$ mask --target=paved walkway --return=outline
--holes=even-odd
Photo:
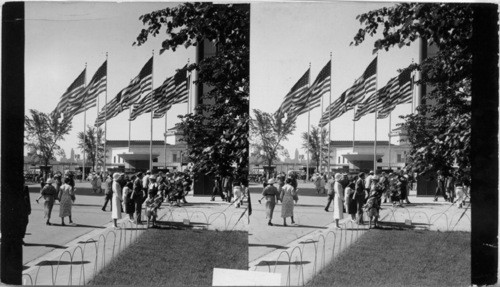
[[[73,211],[73,218],[77,226],[59,226],[58,210],[58,203],[54,206],[52,223],[58,223],[51,226],[46,226],[43,217],[43,199],[39,205],[35,202],[39,189],[34,186],[31,190],[31,198],[33,210],[25,239],[26,245],[23,249],[23,285],[82,285],[87,283],[105,266],[117,255],[129,245],[137,240],[142,233],[146,232],[145,225],[136,225],[128,221],[128,216],[122,213],[123,219],[119,221],[120,229],[113,229],[110,212],[103,212],[101,208],[104,196],[92,194],[89,183],[77,183],[77,197]],[[211,202],[209,197],[187,195],[188,204],[181,207],[172,207],[164,203],[158,213],[160,221],[168,226],[169,224],[191,228],[226,230],[248,230],[248,219],[246,206],[237,208],[233,205],[219,201]]]
[[[249,227],[249,270],[281,273],[281,285],[303,285],[307,282],[334,258],[358,239],[363,233],[368,232],[367,225],[357,225],[348,218],[349,214],[344,214],[344,219],[340,221],[342,229],[336,229],[333,220],[333,213],[323,211],[327,201],[326,195],[317,195],[312,183],[299,183],[299,200],[294,210],[297,225],[284,227],[280,216],[281,204],[277,205],[274,212],[273,226],[268,226],[265,216],[265,209],[264,200],[261,205],[257,201],[262,190],[261,185],[251,185],[253,211]],[[392,204],[383,204],[381,212],[381,220],[386,227],[393,228],[416,228],[445,231],[450,230],[470,231],[470,209],[466,208],[461,209],[442,200],[434,203],[431,197],[417,197],[410,193],[410,199],[412,203],[402,207],[392,207]]]

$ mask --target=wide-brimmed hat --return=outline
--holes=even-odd
[[[147,169],[146,174],[150,174],[151,172],[152,171],[148,170]]]
[[[374,171],[372,170],[370,170],[369,174],[373,175],[374,173]]]
[[[119,173],[114,173],[113,176],[113,180],[118,180],[121,176],[121,174]]]
[[[341,180],[343,176],[341,175],[343,174],[337,173],[335,175],[335,180],[337,181]]]
[[[47,185],[48,184],[52,184],[53,183],[53,179],[49,178],[46,180]]]
[[[275,181],[273,178],[268,180],[268,184],[274,184],[275,182]]]

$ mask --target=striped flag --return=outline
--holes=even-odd
[[[64,94],[62,95],[58,104],[52,113],[53,114],[57,113],[61,114],[67,113],[70,100],[73,99],[80,99],[83,97],[83,93],[85,84],[85,81],[86,67],[68,88]]]
[[[294,85],[291,89],[286,95],[284,100],[279,108],[276,113],[283,114],[287,113],[289,117],[295,114],[296,110],[296,104],[301,105],[301,104],[307,96],[309,79],[310,75],[310,69],[308,69],[298,81]]]
[[[390,79],[384,88],[386,89],[386,94],[384,102],[381,103],[378,108],[378,112],[377,119],[383,119],[387,117],[394,108],[396,106],[397,96],[399,93],[399,84],[398,77],[393,77],[395,78]]]
[[[398,75],[399,85],[399,93],[398,97],[399,99],[397,104],[411,103],[413,99],[412,96],[412,91],[413,83],[410,69],[406,69]]]
[[[131,121],[135,120],[138,116],[151,111],[151,104],[152,100],[151,93],[150,93],[145,96],[137,103],[132,106],[132,111],[130,115],[129,121]]]
[[[309,93],[308,96],[307,101],[304,105],[304,109],[299,114],[299,115],[306,112],[313,110],[315,108],[320,106],[320,101],[322,96],[330,91],[331,67],[331,59],[322,69],[309,89]]]
[[[345,107],[344,100],[344,96],[343,98],[342,96],[338,98],[327,107],[324,112],[320,120],[319,124],[320,128],[325,126],[331,121],[336,118],[341,116],[342,115],[347,111]]]
[[[367,66],[362,76],[357,79],[353,85],[347,90],[345,103],[348,109],[352,109],[356,105],[362,102],[365,98],[367,96],[376,91],[376,87],[377,57]]]
[[[378,92],[376,92],[371,95],[362,102],[362,103],[358,104],[358,107],[354,116],[353,121],[357,121],[362,117],[368,114],[373,113],[376,111],[377,104]]]
[[[170,109],[172,105],[176,104],[185,103],[188,101],[188,92],[189,88],[190,76],[187,76],[187,64],[182,69],[178,70],[175,75],[166,79],[162,85],[155,90],[155,103],[154,114],[153,118],[160,118]]]
[[[121,113],[124,110],[121,105],[120,101],[122,97],[122,94],[125,89],[122,89],[116,96],[103,107],[99,113],[94,126],[98,127],[104,123],[105,121],[109,120],[114,117]]]
[[[117,95],[119,102],[123,111],[133,105],[140,100],[142,95],[151,91],[153,60],[152,56],[148,61],[142,68],[139,73],[135,78],[130,81],[129,85],[125,88]]]
[[[106,82],[108,71],[108,61],[106,60],[97,70],[87,86],[83,94],[83,98],[78,101],[79,102],[72,103],[71,99],[70,102],[71,103],[78,107],[74,110],[73,117],[91,108],[96,106],[96,100],[99,95],[106,90]]]

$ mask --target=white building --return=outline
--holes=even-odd
[[[108,140],[106,146],[106,167],[110,169],[117,169],[129,171],[149,170],[150,154],[150,140],[130,140],[130,144],[128,140]],[[186,147],[186,143],[181,141],[182,135],[176,128],[172,128],[167,131],[166,137],[166,141],[154,140],[152,146],[153,169],[183,170],[187,166]]]

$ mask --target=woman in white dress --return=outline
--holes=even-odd
[[[292,183],[292,179],[291,178],[287,178],[285,182],[285,184],[281,189],[280,198],[282,202],[281,214],[281,218],[282,216],[284,222],[284,226],[287,226],[286,221],[286,217],[291,217],[291,224],[295,224],[294,220],[294,216],[293,212],[294,208],[294,200],[297,201],[297,195],[296,191],[291,184]]]
[[[71,180],[70,178],[66,177],[64,181],[64,184],[61,185],[58,196],[60,203],[59,217],[61,217],[61,225],[65,227],[64,217],[69,217],[69,224],[71,225],[75,225],[73,221],[72,220],[72,205],[75,197],[74,196],[74,190],[69,184]]]
[[[336,228],[340,228],[339,224],[339,220],[344,218],[343,217],[343,207],[344,193],[340,180],[342,180],[342,176],[340,173],[336,173],[335,176],[334,190],[333,213],[333,217],[336,223]]]
[[[121,203],[123,199],[122,198],[122,189],[120,183],[120,182],[122,178],[122,174],[116,172],[113,176],[112,191],[113,189],[112,204],[112,215],[113,223],[115,228],[118,228],[117,221],[119,219],[121,219]]]

